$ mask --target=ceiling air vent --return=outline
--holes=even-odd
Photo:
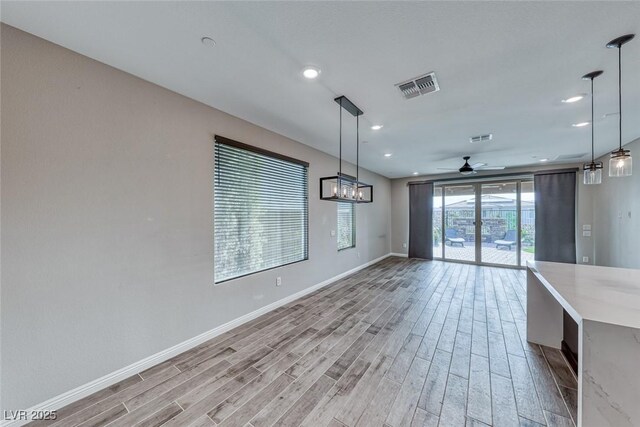
[[[481,135],[470,137],[470,143],[475,143],[486,142],[492,140],[492,134],[483,134],[485,135]]]
[[[439,87],[434,71],[403,82],[396,84],[405,99],[410,99],[422,95],[438,91]]]
[[[559,155],[553,160],[558,161],[572,161],[579,160],[586,156],[589,153],[577,153],[573,154]]]

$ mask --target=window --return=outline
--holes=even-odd
[[[214,195],[214,263],[216,283],[308,259],[308,164],[303,162],[217,136],[215,144]]]
[[[355,247],[355,204],[339,202],[337,204],[338,222],[337,226],[338,244],[338,250],[340,250]]]

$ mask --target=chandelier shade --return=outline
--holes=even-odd
[[[603,166],[602,162],[593,162],[584,165],[583,169],[584,175],[584,179],[583,183],[586,185],[594,185],[602,183],[602,172]]]

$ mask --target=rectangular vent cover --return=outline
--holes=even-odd
[[[434,72],[432,72],[397,84],[396,85],[405,99],[410,99],[422,95],[438,91],[440,89]]]
[[[586,156],[589,153],[574,153],[576,154],[571,154],[561,155],[557,156],[554,160],[559,161],[564,161],[579,160]]]
[[[481,135],[470,137],[470,143],[475,143],[486,142],[492,140],[492,134],[483,134],[485,135]]]

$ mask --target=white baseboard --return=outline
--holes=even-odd
[[[34,406],[26,410],[27,414],[37,411],[51,411],[56,410],[125,379],[195,347],[211,339],[290,302],[300,298],[345,277],[361,270],[390,256],[407,256],[399,254],[390,253],[361,265],[282,299],[233,320],[185,341],[111,373]],[[0,423],[1,427],[13,427],[22,426],[31,420],[5,420]]]
[[[387,256],[391,256],[402,257],[407,258],[408,256],[408,254],[398,253],[391,253]]]

